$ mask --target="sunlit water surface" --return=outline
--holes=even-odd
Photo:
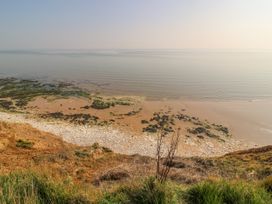
[[[51,80],[66,80],[73,81],[84,84],[97,84],[106,92],[135,95],[143,95],[151,97],[186,97],[200,99],[244,99],[248,100],[272,98],[272,52],[266,51],[248,51],[226,50],[213,51],[207,50],[30,50],[26,51],[0,51],[0,76],[11,76]]]

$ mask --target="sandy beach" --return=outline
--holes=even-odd
[[[126,117],[124,121],[122,118],[118,124],[115,124],[115,127],[122,127],[127,130],[139,133],[141,134],[142,126],[139,120],[144,119],[149,119],[153,113],[162,110],[170,110],[173,112],[179,112],[182,110],[187,114],[193,116],[198,117],[202,120],[207,120],[213,123],[222,124],[230,129],[233,137],[238,140],[242,140],[251,143],[255,143],[261,145],[268,145],[272,144],[272,109],[270,108],[272,105],[272,100],[258,100],[254,101],[238,100],[222,101],[224,100],[197,100],[179,99],[173,100],[169,99],[161,100],[146,100],[140,97],[133,97],[138,102],[133,106],[119,106],[106,110],[82,110],[80,107],[88,105],[88,101],[81,99],[62,99],[51,101],[46,100],[48,99],[39,98],[29,104],[32,112],[37,113],[53,112],[60,111],[68,114],[79,113],[89,113],[108,120],[113,116],[109,113],[124,114],[130,111],[136,111],[140,109],[144,109],[134,117]],[[184,123],[180,125],[184,128]]]
[[[265,100],[247,101],[184,101],[183,102],[189,113],[213,121],[224,124],[230,128],[235,138],[247,141],[251,141],[257,144],[262,145],[272,145],[272,100]]]
[[[64,139],[64,141],[75,144],[85,146],[91,145],[96,142],[111,149],[115,152],[131,155],[136,154],[144,155],[153,157],[155,155],[156,139],[155,135],[145,134],[136,134],[130,133],[111,127],[94,127],[73,125],[62,122],[52,122],[34,119],[27,115],[19,114],[13,114],[0,112],[0,120],[8,122],[25,123],[29,124],[35,128],[47,132],[52,133]],[[251,143],[246,144],[240,141],[230,138],[223,143],[210,139],[201,142],[195,138],[188,138],[182,135],[177,154],[179,156],[217,156],[238,150],[245,149],[255,146]],[[166,152],[166,146],[164,150]]]

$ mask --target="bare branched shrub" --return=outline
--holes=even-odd
[[[165,181],[166,180],[171,168],[171,165],[161,165],[161,162],[163,158],[163,147],[165,144],[164,138],[169,134],[171,134],[171,139],[166,156],[164,159],[164,163],[168,164],[172,163],[173,160],[176,152],[179,141],[180,135],[180,130],[174,131],[173,126],[175,125],[174,120],[174,115],[170,115],[168,111],[167,113],[154,113],[154,117],[150,120],[155,122],[155,125],[157,129],[157,137],[156,158],[156,179],[158,179],[161,183]]]
[[[160,173],[159,181],[161,182],[161,183],[166,181],[167,178],[169,173],[172,166],[173,160],[175,156],[179,141],[180,137],[180,130],[179,128],[176,132],[172,133],[170,145],[168,148],[168,151],[166,156],[164,160],[164,164]]]

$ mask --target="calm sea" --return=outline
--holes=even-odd
[[[84,84],[98,85],[104,92],[120,94],[143,95],[153,97],[183,97],[203,99],[247,99],[245,100],[257,99],[272,98],[272,51],[248,50],[244,51],[240,50],[161,50],[26,50],[0,51],[0,77],[10,76],[48,80],[66,80]]]

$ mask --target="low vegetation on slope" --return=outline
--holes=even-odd
[[[24,204],[37,204],[64,203],[90,203],[82,194],[80,195],[77,191],[76,186],[70,184],[66,182],[65,184],[61,183],[57,183],[52,181],[45,177],[43,177],[30,173],[17,173],[4,176],[0,176],[0,187],[1,185],[0,194],[0,203],[7,204],[15,204],[19,203]]]
[[[194,157],[190,158],[176,158],[170,163],[164,163],[162,158],[162,164],[172,166],[167,182],[161,183],[154,179],[156,163],[154,159],[137,155],[128,156],[114,153],[109,149],[96,143],[88,147],[82,147],[66,143],[54,135],[36,130],[29,125],[0,122],[0,178],[0,203],[8,204],[19,203],[99,203],[103,204],[120,203],[148,203],[152,204],[181,203],[195,204],[202,203],[231,203],[254,203],[272,203],[272,173],[271,168],[272,146],[231,153],[221,157],[211,158]]]
[[[190,186],[181,186],[171,182],[161,183],[157,182],[155,178],[151,177],[143,181],[122,185],[112,192],[106,192],[99,194],[92,188],[82,190],[83,187],[66,180],[61,183],[51,180],[43,176],[31,173],[17,173],[4,176],[0,176],[0,203],[20,203],[25,204],[32,203],[49,204],[47,203],[80,204],[94,203],[101,204],[165,204],[169,203],[174,204],[182,203],[187,204],[223,204],[227,203],[248,204],[268,204],[272,202],[272,195],[268,188],[263,187],[263,182],[259,184],[249,184],[242,182],[237,182],[233,183],[222,181],[209,181]],[[270,191],[272,184],[270,181]]]

